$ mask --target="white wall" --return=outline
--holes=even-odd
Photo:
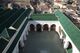
[[[59,34],[59,29],[60,23],[57,21],[39,21],[33,20],[35,21],[29,21],[29,23],[27,24],[31,25],[29,24],[34,24],[36,28],[37,23],[38,24],[41,24],[43,27],[44,24],[48,24],[49,28],[50,28],[51,25],[54,24],[56,25],[56,30]],[[36,30],[36,29],[35,28],[35,30]]]
[[[59,25],[58,21],[29,21],[29,25],[32,24],[36,25],[35,26],[35,28],[37,24],[41,24],[43,27],[44,24],[48,24],[49,27],[53,24],[57,25],[56,26],[56,31],[60,31],[58,29]]]

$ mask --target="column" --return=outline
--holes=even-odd
[[[18,43],[16,47],[16,52],[19,53]]]
[[[12,53],[19,53],[19,51],[18,44],[17,44],[14,49]]]
[[[24,41],[27,40],[26,35],[27,35],[25,30],[23,36]]]
[[[20,43],[21,47],[25,47],[24,46],[23,36],[22,39],[21,38]]]

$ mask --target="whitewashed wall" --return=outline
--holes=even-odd
[[[54,24],[56,25],[56,30],[59,34],[59,27],[60,25],[58,21],[29,21],[29,26],[30,24],[34,24],[35,28],[36,26],[37,24],[41,24],[43,27],[44,24],[48,24],[49,27],[49,29],[51,25]],[[35,30],[36,30],[37,29],[35,29]]]

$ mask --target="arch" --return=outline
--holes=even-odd
[[[53,30],[56,31],[56,26],[57,25],[53,24],[50,26],[50,30],[53,31]]]
[[[69,44],[67,48],[68,53],[72,53],[72,49],[73,51],[72,47],[73,47],[70,41]]]
[[[69,44],[67,48],[67,50],[70,49],[72,49],[72,45],[70,41]]]
[[[30,24],[30,31],[35,31],[35,26],[32,24]]]
[[[41,24],[37,24],[36,27],[36,31],[42,31],[41,29],[41,27],[42,29]]]
[[[49,29],[49,28],[48,24],[44,24],[43,26],[43,30],[46,31],[50,30]]]

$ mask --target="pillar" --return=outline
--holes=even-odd
[[[18,43],[16,47],[16,52],[19,53]]]
[[[21,38],[20,43],[21,47],[25,47],[24,46],[23,36],[22,39]]]
[[[26,32],[26,30],[23,35],[24,42],[26,39],[27,41],[26,34],[27,36]]]
[[[19,51],[18,44],[17,44],[14,49],[12,53],[19,53]]]

